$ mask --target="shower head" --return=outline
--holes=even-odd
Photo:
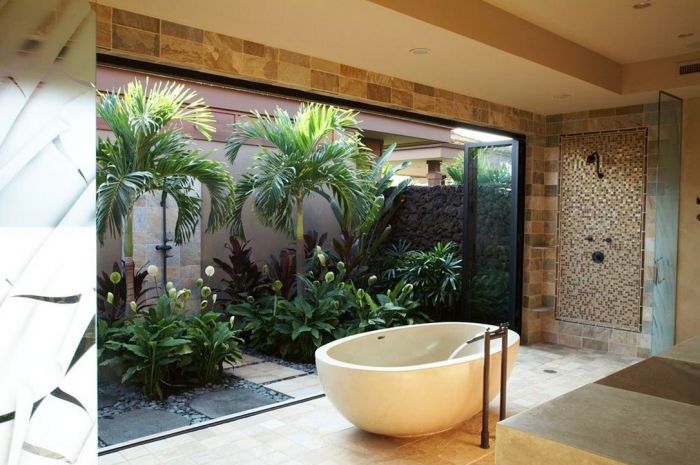
[[[586,164],[591,164],[595,163],[596,167],[596,172],[598,179],[602,179],[604,176],[600,168],[600,157],[597,151],[593,152],[587,156],[586,160]]]

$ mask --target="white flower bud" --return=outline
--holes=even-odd
[[[148,265],[147,271],[148,275],[152,277],[156,277],[157,276],[159,271],[158,267],[154,265],[150,265],[149,267]]]
[[[210,265],[205,268],[205,273],[208,277],[212,277],[215,273],[215,268],[212,266]]]

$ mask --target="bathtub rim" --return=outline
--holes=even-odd
[[[440,326],[463,325],[479,326],[484,328],[497,329],[499,326],[482,323],[468,322],[456,322],[440,322],[416,324],[376,330],[345,337],[326,344],[318,348],[315,352],[315,358],[317,365],[322,362],[332,366],[340,367],[358,371],[377,372],[392,372],[396,373],[407,372],[446,367],[471,362],[477,360],[483,359],[483,353],[479,353],[457,357],[451,360],[446,360],[421,364],[398,366],[380,366],[364,365],[341,361],[328,355],[329,350],[339,345],[358,339],[372,335],[403,330],[407,328],[412,328],[430,326]],[[516,332],[509,329],[508,346],[508,350],[520,341],[520,335]],[[492,356],[500,353],[500,349],[492,352]]]

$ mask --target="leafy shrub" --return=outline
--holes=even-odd
[[[246,333],[247,345],[253,348],[266,353],[273,353],[277,348],[278,341],[279,337],[275,329],[278,307],[284,299],[277,294],[270,296],[264,296],[258,299],[250,297],[244,302],[232,304],[227,307],[228,312],[237,318],[236,326]]]
[[[324,262],[323,253],[317,253],[317,259],[322,265],[317,281],[303,276],[301,281],[305,288],[304,295],[288,300],[278,294],[281,285],[278,281],[272,285],[277,294],[257,299],[249,298],[246,302],[228,306],[227,311],[241,319],[241,329],[247,333],[250,345],[264,352],[304,361],[312,361],[315,349],[336,338],[371,330],[428,321],[427,316],[418,310],[418,303],[412,299],[413,286],[400,282],[390,289],[373,297],[370,291],[357,287],[347,278],[345,265],[342,261],[335,264],[336,273],[330,270],[330,263]],[[377,280],[373,275],[367,281],[368,289],[373,287]]]
[[[405,249],[394,249],[392,266],[385,271],[385,278],[392,280],[398,279],[414,284],[416,298],[426,312],[432,317],[439,320],[443,319],[446,313],[453,314],[460,299],[461,286],[460,277],[462,266],[462,261],[456,253],[454,244],[450,242],[444,245],[439,242],[429,251],[411,251],[405,252]]]
[[[412,285],[399,281],[395,286],[384,294],[377,294],[376,298],[372,298],[371,294],[363,289],[350,285],[345,293],[348,300],[346,307],[345,321],[335,333],[336,338],[363,332],[430,321],[426,315],[418,310],[419,304],[412,299],[413,289]],[[370,282],[375,278],[370,276]]]
[[[221,314],[214,312],[209,312],[203,315],[194,317],[189,323],[185,338],[189,340],[189,345],[191,349],[192,365],[197,376],[203,382],[215,382],[221,379],[223,372],[223,362],[234,363],[243,356],[238,345],[243,342],[238,336],[239,331],[234,330],[231,323],[221,321]]]
[[[151,399],[164,399],[163,385],[168,385],[176,366],[182,367],[187,359],[182,357],[192,352],[190,342],[186,337],[186,327],[176,311],[173,300],[165,293],[158,300],[155,306],[148,309],[145,313],[135,316],[118,331],[117,337],[105,342],[105,348],[113,352],[112,356],[100,364],[127,368],[122,377],[122,383],[134,378],[143,384],[144,393]]]
[[[313,351],[323,343],[329,341],[338,323],[342,293],[326,280],[321,282],[302,277],[306,292],[303,297],[299,296],[289,300],[279,295],[281,284],[278,280],[273,284],[276,294],[257,299],[250,298],[246,302],[228,306],[227,311],[243,321],[241,329],[248,334],[248,342],[250,346],[264,352],[305,361],[313,361]]]
[[[301,278],[305,289],[305,296],[298,296],[291,301],[283,301],[275,323],[274,329],[281,337],[279,349],[282,357],[291,357],[306,361],[313,361],[314,351],[324,343],[333,339],[333,332],[338,325],[341,312],[340,302],[343,296],[343,291],[335,286],[332,272],[328,272],[324,281],[312,281],[305,277]]]
[[[101,366],[108,366],[122,374],[121,382],[134,381],[141,384],[146,395],[153,399],[162,399],[167,392],[167,388],[190,380],[192,374],[201,382],[210,382],[218,380],[222,374],[224,362],[233,362],[241,358],[238,334],[228,322],[222,321],[221,313],[211,312],[198,315],[216,302],[217,297],[201,278],[196,282],[203,299],[193,313],[187,307],[192,292],[188,289],[176,290],[172,283],[168,283],[153,307],[140,310],[135,303],[131,303],[128,316],[113,323],[100,319],[98,323],[97,339],[98,357]],[[216,270],[209,265],[205,270],[206,278],[211,278]],[[151,265],[148,272],[155,278],[157,267]]]

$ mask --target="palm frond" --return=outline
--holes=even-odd
[[[156,184],[155,176],[149,172],[133,172],[115,176],[108,172],[104,180],[97,189],[97,195],[100,200],[96,206],[96,228],[99,241],[103,243],[107,230],[113,236],[122,234],[123,220],[130,211],[135,200],[143,194],[153,189]]]
[[[359,218],[369,210],[371,202],[367,196],[366,182],[362,174],[372,166],[369,150],[361,143],[355,112],[335,107],[317,104],[303,104],[293,119],[286,111],[279,108],[272,115],[255,113],[251,118],[233,125],[233,131],[227,142],[226,153],[230,162],[234,164],[242,145],[264,140],[273,147],[261,147],[252,166],[236,188],[236,197],[232,225],[232,234],[244,238],[241,216],[246,198],[252,197],[254,212],[263,224],[291,235],[293,231],[293,213],[296,203],[312,193],[317,193],[327,199],[333,199],[354,218]]]
[[[175,239],[178,244],[188,240],[196,229],[201,209],[201,200],[198,193],[192,189],[195,179],[209,191],[211,199],[207,231],[212,231],[226,225],[230,219],[230,211],[233,205],[233,181],[224,165],[206,158],[191,147],[191,139],[182,130],[182,124],[190,124],[209,140],[214,129],[212,113],[195,92],[178,83],[170,82],[151,85],[135,80],[125,87],[105,93],[98,93],[97,115],[104,120],[114,135],[111,140],[99,140],[97,150],[97,214],[98,236],[102,241],[107,230],[114,234],[122,233],[122,223],[139,197],[145,193],[160,190],[173,197],[180,208],[176,224]]]

